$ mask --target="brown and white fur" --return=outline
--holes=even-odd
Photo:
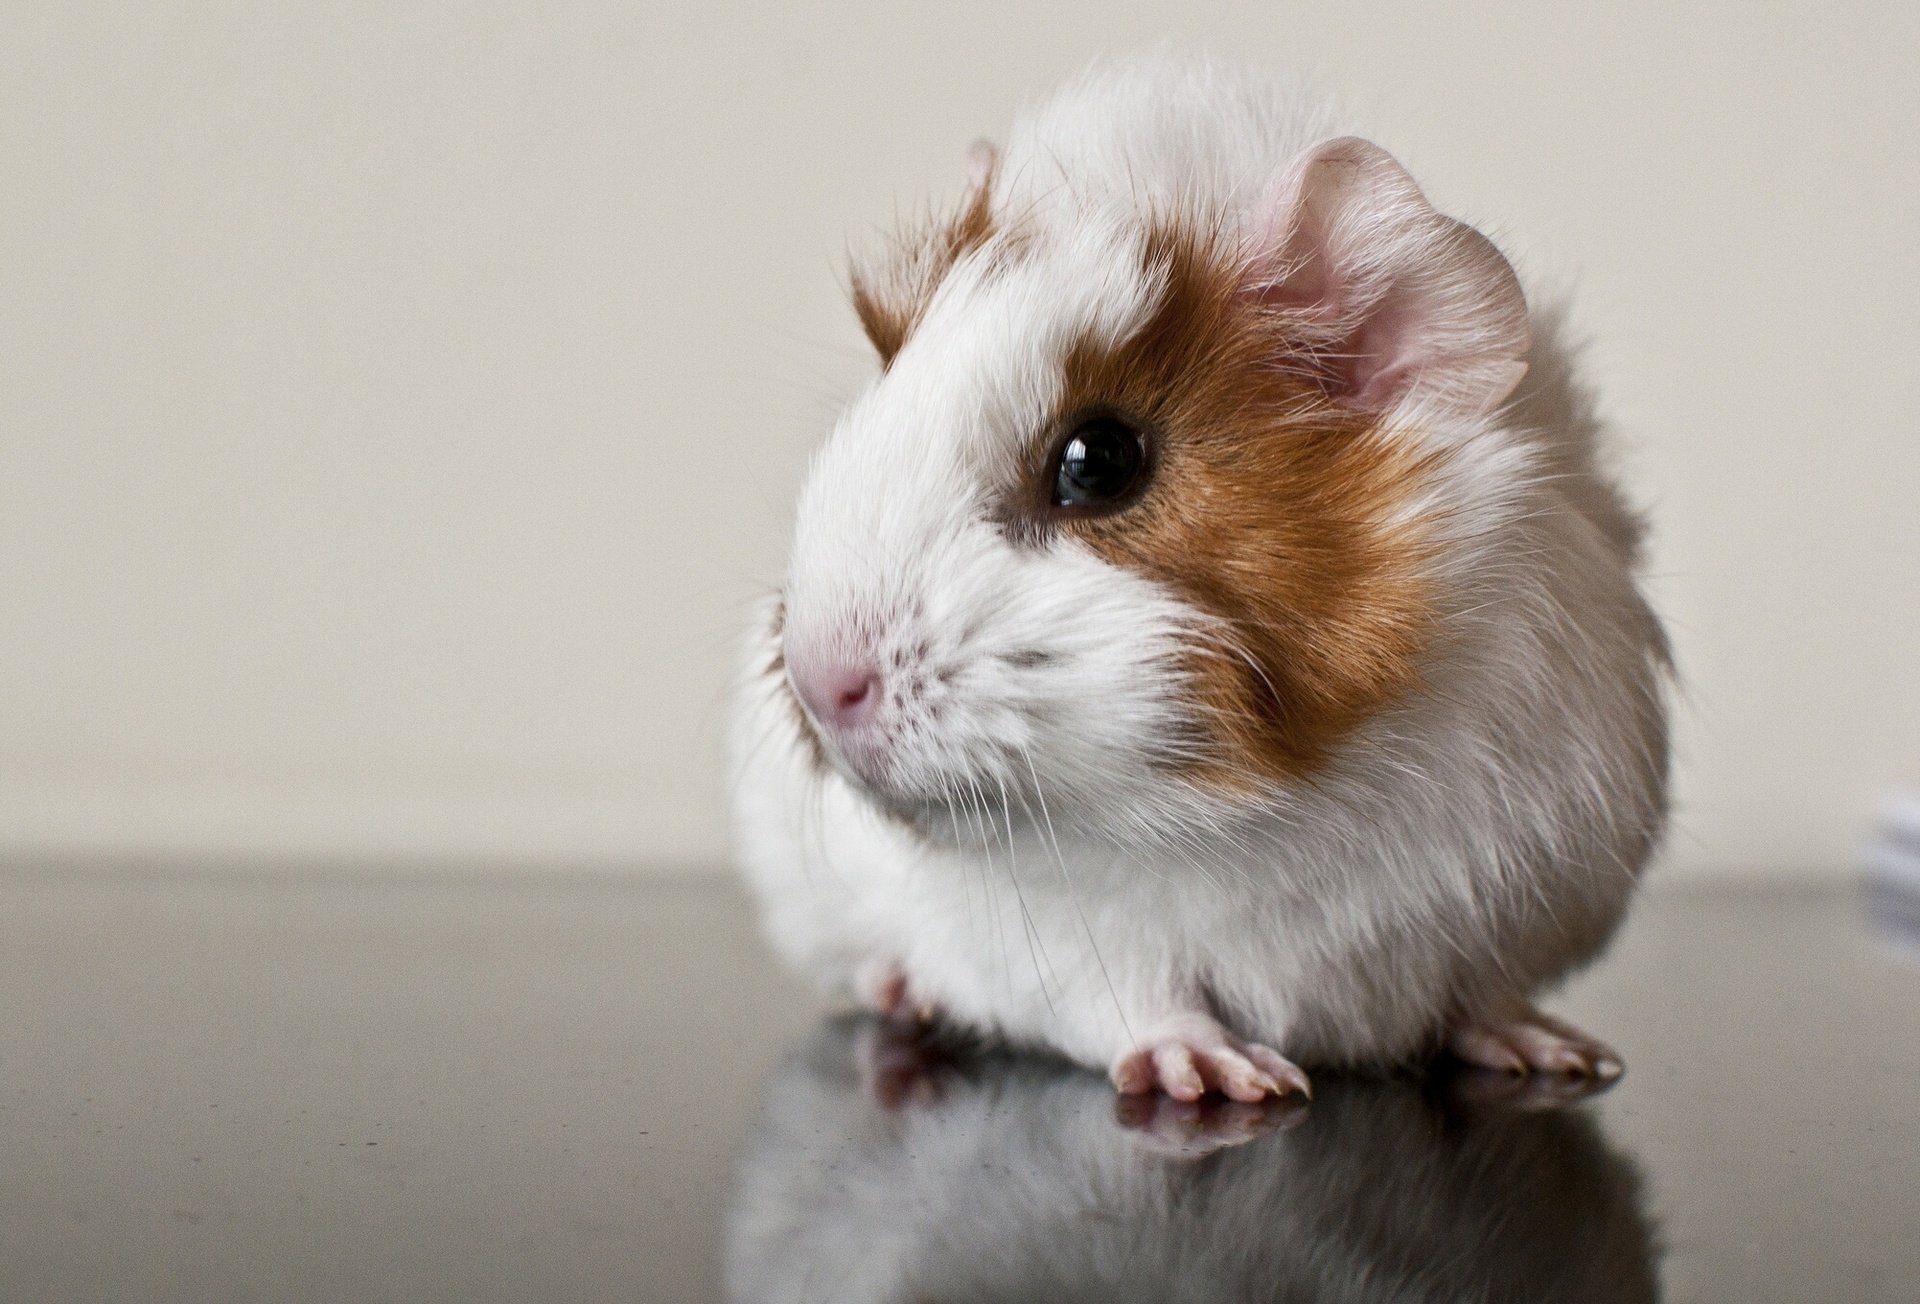
[[[1636,584],[1640,528],[1595,462],[1596,424],[1564,354],[1487,238],[1434,210],[1402,168],[1377,146],[1332,132],[1321,108],[1284,89],[1203,65],[1148,62],[1096,71],[1018,122],[1003,152],[976,146],[969,193],[953,216],[910,232],[855,273],[855,306],[884,366],[816,455],[802,491],[787,581],[757,624],[735,726],[735,813],[739,852],[780,950],[828,984],[1108,1069],[1120,1090],[1250,1098],[1308,1087],[1301,1065],[1379,1065],[1438,1050],[1517,1071],[1618,1072],[1612,1051],[1533,1009],[1532,998],[1604,948],[1664,822],[1665,639]],[[1139,433],[1147,468],[1124,500],[1095,511],[1051,501],[1063,442],[1097,416]]]

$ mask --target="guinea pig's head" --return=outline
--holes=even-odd
[[[1519,381],[1529,340],[1527,308],[1511,269],[1483,236],[1435,211],[1403,170],[1375,145],[1347,137],[1311,149],[1242,211],[1181,215],[1113,202],[996,203],[994,154],[977,146],[971,190],[957,214],[905,238],[855,275],[854,305],[884,367],[819,450],[802,491],[775,660],[825,764],[928,832],[967,837],[982,813],[1106,832],[1160,828],[1190,805],[1257,804],[1328,765],[1352,730],[1416,689],[1434,618],[1430,484],[1442,446],[1413,432],[1488,414]]]

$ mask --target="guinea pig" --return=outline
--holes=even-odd
[[[805,971],[883,1011],[913,1011],[1107,1070],[1119,1092],[1249,1100],[1310,1089],[1304,1066],[1380,1068],[1439,1052],[1512,1073],[1619,1074],[1617,1054],[1533,1003],[1608,943],[1665,820],[1668,654],[1662,628],[1636,584],[1643,527],[1602,467],[1593,407],[1548,314],[1532,312],[1508,261],[1482,233],[1436,210],[1406,171],[1378,145],[1331,130],[1326,108],[1290,86],[1201,64],[1150,61],[1096,70],[1019,119],[1002,149],[975,145],[963,202],[857,263],[851,297],[880,369],[841,416],[804,477],[785,582],[757,617],[734,716],[733,806],[739,856],[778,949]]]

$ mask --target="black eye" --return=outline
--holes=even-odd
[[[1060,451],[1053,489],[1053,504],[1061,507],[1104,506],[1124,498],[1140,480],[1146,464],[1146,448],[1140,432],[1118,418],[1103,416],[1090,418],[1074,428]]]

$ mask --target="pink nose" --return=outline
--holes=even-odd
[[[794,663],[789,663],[795,689],[809,712],[821,725],[840,734],[859,734],[877,715],[882,696],[882,686],[878,672],[868,665],[825,662],[820,664]]]

